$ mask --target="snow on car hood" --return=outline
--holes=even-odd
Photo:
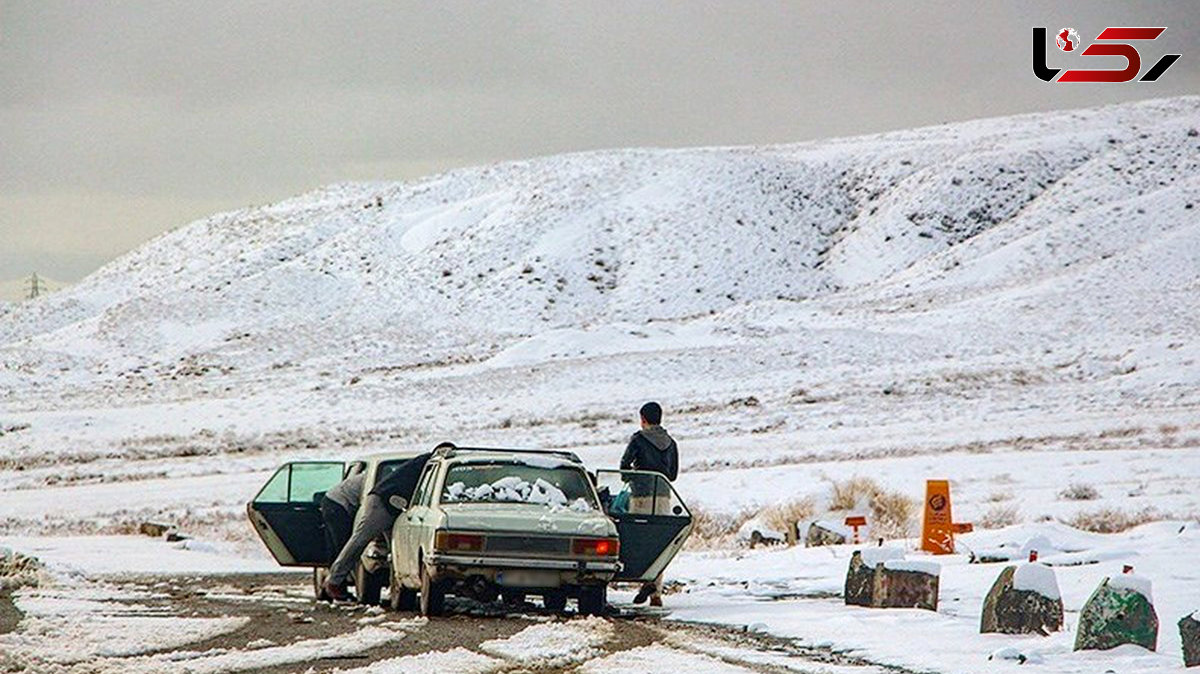
[[[580,511],[562,507],[516,503],[480,502],[444,503],[441,508],[445,515],[445,526],[450,529],[461,530],[506,531],[533,535],[548,534],[605,536],[616,536],[616,525],[601,511],[591,509]]]

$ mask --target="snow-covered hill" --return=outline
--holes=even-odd
[[[0,313],[0,430],[0,488],[197,476],[193,488],[149,495],[145,507],[204,508],[231,514],[267,468],[286,458],[442,440],[577,447],[594,462],[613,462],[641,401],[660,398],[686,447],[685,472],[709,471],[706,484],[727,478],[718,469],[909,457],[956,451],[1196,450],[1200,373],[1200,96],[978,121],[855,138],[765,147],[590,152],[466,169],[414,182],[335,185],[271,206],[215,215],[165,234],[66,290]],[[1182,513],[1198,504],[1170,475],[1133,499]],[[795,492],[797,473],[779,468],[730,508]],[[963,469],[984,481],[1015,469],[980,459]],[[10,530],[45,526],[9,503]]]
[[[0,325],[0,343],[68,356],[67,361],[112,378],[133,367],[201,353],[228,367],[263,368],[284,360],[331,359],[350,367],[370,361],[403,366],[448,356],[482,358],[516,339],[556,329],[683,319],[769,302],[868,294],[885,303],[951,289],[958,299],[1007,288],[1033,288],[1050,296],[1108,273],[1134,283],[1185,288],[1195,261],[1172,239],[1193,240],[1200,139],[1189,135],[1200,122],[1199,99],[1184,98],[1092,110],[974,122],[866,137],[777,147],[682,150],[633,150],[577,154],[463,170],[409,184],[336,185],[276,205],[214,216],[168,233],[98,272],[74,289],[29,307]]]

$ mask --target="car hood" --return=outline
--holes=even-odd
[[[443,504],[446,528],[458,530],[504,531],[527,533],[531,535],[598,536],[617,536],[616,524],[599,510],[577,511],[564,508],[553,508],[541,505],[500,503],[484,503]]]

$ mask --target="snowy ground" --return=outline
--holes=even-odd
[[[1047,672],[1178,666],[1174,621],[1200,606],[1200,593],[1171,562],[1200,556],[1194,537],[1169,535],[1200,511],[1200,100],[1188,97],[1093,109],[987,120],[871,136],[773,147],[608,151],[466,169],[416,182],[336,185],[274,205],[217,215],[170,232],[69,288],[34,302],[0,307],[0,543],[41,556],[56,574],[93,579],[115,571],[210,574],[271,568],[244,518],[244,503],[282,461],[454,442],[573,449],[594,467],[616,464],[641,401],[659,399],[682,449],[681,494],[696,509],[726,515],[805,497],[826,500],[831,482],[862,475],[917,499],[927,478],[951,479],[956,520],[1020,525],[965,538],[968,545],[1094,516],[1101,508],[1158,522],[1111,539],[1082,536],[1084,550],[1110,556],[1061,573],[1069,610],[1126,555],[1162,589],[1160,657],[1132,652],[1080,657],[1062,651],[1070,632],[1037,645]],[[877,613],[840,607],[834,598],[846,551],[690,552],[672,571],[692,591],[672,596],[673,618],[762,623],[773,633],[860,652],[879,662],[938,672],[976,671],[1001,639],[973,636],[971,614],[998,569],[946,561],[944,605],[939,614]],[[647,659],[689,666],[712,653],[665,654],[657,643],[597,658],[587,668],[636,669]],[[146,519],[175,521],[197,539],[180,548],[123,537]],[[788,598],[756,600],[739,589],[740,576]],[[904,650],[929,630],[955,646]],[[470,659],[485,670],[496,656],[471,648]],[[1090,489],[1082,501],[1062,495],[1072,483]]]

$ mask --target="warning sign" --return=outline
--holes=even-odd
[[[954,543],[953,536],[955,528],[952,519],[949,482],[945,480],[927,480],[922,537],[922,549],[935,554],[950,554],[954,552]]]

